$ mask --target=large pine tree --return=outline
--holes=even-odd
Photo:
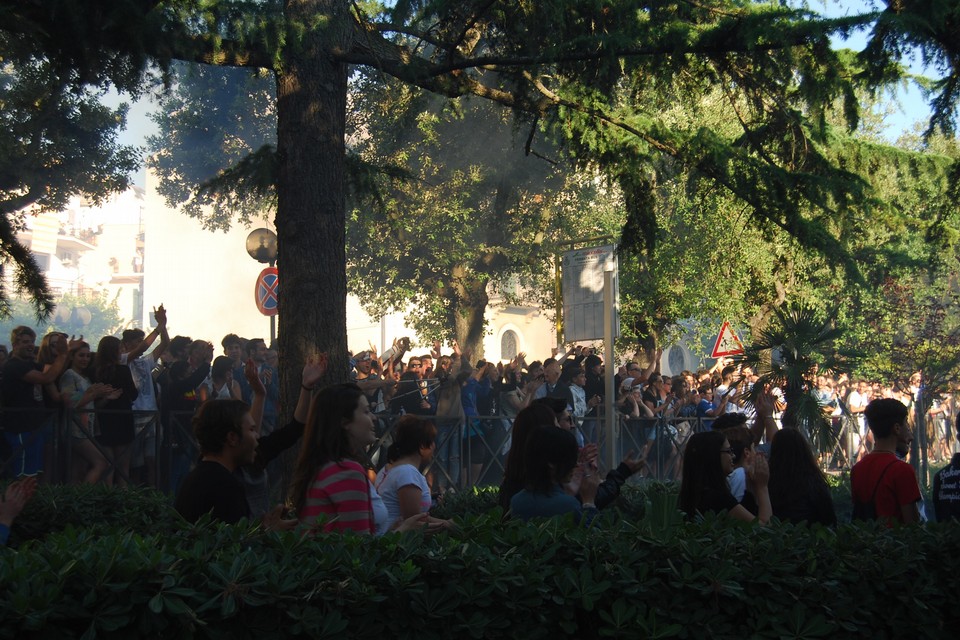
[[[649,207],[650,179],[664,161],[691,167],[745,203],[755,219],[782,229],[805,244],[831,254],[852,273],[857,266],[838,240],[806,212],[838,216],[868,201],[867,182],[838,166],[823,150],[826,134],[821,106],[845,95],[853,113],[854,82],[886,83],[899,71],[889,62],[903,44],[921,44],[947,61],[942,91],[934,101],[938,122],[950,123],[956,101],[955,3],[936,3],[892,4],[878,17],[884,32],[870,43],[863,75],[851,76],[830,45],[830,35],[878,20],[876,14],[826,21],[815,14],[770,3],[606,0],[570,1],[462,0],[400,1],[386,5],[335,0],[236,1],[196,0],[98,2],[94,0],[1,0],[3,63],[20,64],[38,58],[63,73],[78,90],[111,82],[127,88],[153,67],[162,77],[172,60],[264,69],[273,76],[276,88],[277,143],[275,156],[276,218],[284,293],[280,316],[280,354],[286,371],[297,371],[309,352],[330,351],[332,377],[346,375],[345,296],[345,134],[349,65],[360,65],[447,97],[475,95],[532,115],[579,161],[605,172],[622,187],[631,221],[628,235],[646,243],[656,236]],[[740,131],[730,138],[706,127],[671,127],[661,119],[659,107],[634,99],[652,86],[678,83],[690,94],[720,89],[739,114]],[[282,396],[289,401],[298,394],[295,377],[282,374]],[[928,17],[941,20],[932,31],[917,24]]]

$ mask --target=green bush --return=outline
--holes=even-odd
[[[0,638],[130,638],[326,638],[571,637],[788,638],[876,637],[953,638],[960,625],[960,610],[955,605],[955,577],[960,574],[960,525],[948,524],[888,529],[873,525],[842,525],[835,530],[791,526],[757,527],[715,518],[685,524],[676,509],[676,487],[652,483],[626,488],[614,512],[605,513],[591,530],[561,518],[533,524],[502,522],[494,491],[462,492],[442,505],[463,514],[457,531],[425,539],[414,533],[386,536],[266,534],[251,526],[183,525],[161,493],[84,487],[43,488],[15,531],[22,537],[19,549],[0,551]]]
[[[295,534],[264,534],[243,526],[191,526],[170,534],[96,533],[71,527],[3,554],[0,560],[0,638],[41,637],[380,638],[515,637],[685,637],[822,638],[844,636],[948,638],[960,625],[953,589],[960,566],[960,527],[943,525],[892,530],[843,524],[837,531],[799,527],[760,528],[712,519],[660,530],[645,523],[603,522],[599,528],[583,529],[563,519],[527,525],[487,516],[466,519],[458,533],[424,540],[414,533],[380,538],[332,534],[303,538]]]
[[[102,485],[77,484],[73,485],[41,485],[12,527],[10,543],[13,547],[24,541],[40,538],[54,532],[61,531],[70,526],[105,531],[127,530],[143,534],[174,531],[182,526],[182,521],[172,508],[169,496],[149,488],[134,488],[116,489]]]

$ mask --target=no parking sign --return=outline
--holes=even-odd
[[[269,267],[262,270],[257,279],[255,289],[255,299],[257,308],[260,313],[266,316],[273,316],[278,314],[278,298],[279,292],[278,269],[275,267]]]

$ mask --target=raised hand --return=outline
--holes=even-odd
[[[327,371],[329,358],[327,352],[319,353],[316,358],[309,358],[302,369],[301,384],[304,386],[312,389],[316,388],[318,382],[325,376]]]
[[[635,452],[631,449],[621,462],[630,469],[631,475],[641,470],[646,466],[646,460],[635,458]]]
[[[266,395],[266,389],[263,382],[258,374],[257,366],[253,359],[251,358],[246,361],[244,368],[244,375],[254,395]]]
[[[765,458],[761,455],[755,455],[749,464],[745,467],[748,479],[753,487],[766,487],[769,479],[769,467]]]
[[[9,526],[20,513],[26,504],[32,497],[36,491],[37,481],[36,477],[31,476],[11,483],[6,489],[4,493],[2,502],[0,502],[0,523]]]
[[[214,355],[214,348],[212,343],[207,342],[203,344],[203,349],[201,352],[201,362],[205,364],[209,364],[212,362]]]
[[[382,376],[385,381],[396,381],[397,377],[396,372],[394,366],[394,359],[392,356],[387,362],[382,372]]]
[[[601,476],[597,473],[585,468],[579,490],[579,494],[583,504],[594,503],[598,488],[601,482]]]
[[[599,453],[597,444],[593,443],[588,443],[578,451],[578,465],[584,465],[589,470],[595,470],[597,467],[596,463],[598,459]]]
[[[153,312],[155,320],[159,326],[163,326],[167,324],[167,319],[166,310],[161,302],[159,308],[154,308]]]

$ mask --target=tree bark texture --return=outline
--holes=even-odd
[[[285,4],[288,17],[309,23],[318,15],[329,15],[329,21],[299,42],[290,42],[281,67],[277,68],[278,170],[276,227],[278,238],[278,264],[280,285],[278,342],[280,360],[283,364],[280,383],[281,419],[285,421],[292,415],[300,389],[299,373],[307,357],[326,351],[330,358],[326,383],[344,381],[348,373],[345,307],[347,291],[345,267],[345,194],[344,171],[347,76],[347,65],[335,62],[330,51],[347,45],[351,33],[348,3],[338,0],[290,0]]]
[[[455,337],[463,352],[471,354],[471,364],[475,364],[477,360],[484,356],[483,343],[485,325],[484,316],[489,301],[486,279],[473,277],[464,266],[456,265],[452,271],[455,294],[451,302],[455,333]]]

